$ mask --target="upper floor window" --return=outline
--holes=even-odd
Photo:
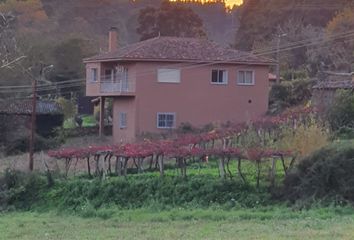
[[[239,70],[237,76],[237,84],[240,85],[254,85],[255,83],[254,71],[252,70]]]
[[[127,113],[125,112],[120,112],[119,115],[119,125],[120,129],[123,129],[127,127]]]
[[[158,70],[158,82],[169,83],[179,83],[181,80],[181,73],[180,69],[175,69],[161,68],[159,69]]]
[[[216,84],[227,84],[228,80],[228,75],[226,70],[212,70],[212,76],[211,83]]]
[[[98,69],[96,68],[91,68],[91,70],[90,74],[91,74],[90,78],[91,82],[97,82],[98,80]]]
[[[157,128],[161,128],[166,129],[174,128],[175,126],[175,120],[176,114],[174,113],[157,113]]]
[[[114,82],[115,78],[115,73],[114,69],[105,69],[104,74],[105,72],[105,78],[104,76],[105,81]]]

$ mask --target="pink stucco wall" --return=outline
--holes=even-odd
[[[137,125],[136,116],[137,111],[136,102],[134,98],[132,97],[115,97],[113,100],[113,137],[114,143],[129,142],[134,142],[135,138]],[[127,126],[128,127],[120,129],[119,123],[120,119],[119,118],[120,112],[123,112],[127,114]]]
[[[268,76],[268,67],[262,66],[238,66],[232,65],[210,66],[205,66],[181,69],[181,83],[159,83],[157,80],[157,69],[167,64],[164,63],[141,63],[136,66],[139,71],[146,72],[150,69],[151,73],[137,78],[136,100],[137,104],[137,133],[163,131],[157,129],[157,112],[172,112],[176,113],[176,126],[179,126],[182,122],[187,122],[199,127],[210,123],[224,123],[228,121],[235,122],[243,122],[264,115],[268,108],[268,93],[269,89]],[[237,85],[236,78],[238,70],[255,70],[255,85],[249,86],[245,86]],[[228,71],[228,84],[224,85],[211,84],[211,73],[212,69],[222,69]]]
[[[219,124],[229,122],[244,122],[261,116],[266,113],[268,106],[268,95],[269,89],[268,74],[269,70],[267,66],[235,65],[228,64],[216,66],[204,65],[196,67],[185,67],[186,64],[174,64],[172,68],[181,68],[181,83],[159,83],[157,80],[157,69],[163,67],[167,67],[171,68],[171,63],[146,63],[127,64],[128,69],[129,81],[135,81],[135,93],[129,96],[115,95],[113,103],[113,129],[115,142],[129,142],[134,141],[135,137],[148,132],[159,132],[167,130],[157,128],[157,112],[171,112],[176,113],[176,125],[177,127],[184,122],[200,127],[209,123]],[[237,85],[237,70],[255,70],[255,85],[249,86]],[[228,84],[211,84],[211,73],[213,69],[220,69],[228,71]],[[97,85],[87,82],[87,95],[92,96],[103,96],[98,91]],[[127,117],[128,125],[126,129],[119,129],[119,112],[127,112]],[[98,66],[93,63],[88,63],[87,68]],[[101,69],[108,65],[102,63]]]

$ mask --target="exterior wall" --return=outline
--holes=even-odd
[[[176,113],[176,128],[182,123],[187,122],[195,126],[203,126],[209,123],[242,122],[256,118],[266,113],[268,106],[268,100],[269,86],[268,75],[269,69],[265,66],[245,66],[227,65],[201,66],[193,68],[181,68],[181,83],[159,83],[157,80],[157,68],[171,66],[171,64],[161,63],[139,63],[136,68],[137,74],[137,84],[135,101],[137,110],[136,114],[136,134],[139,135],[145,132],[153,132],[166,131],[157,128],[157,112],[172,112]],[[237,85],[237,70],[255,70],[255,85],[249,86]],[[220,69],[228,71],[228,84],[211,84],[211,75],[212,69]],[[145,74],[139,74],[140,71]]]
[[[136,128],[136,102],[134,97],[114,97],[113,100],[113,139],[114,143],[128,142],[132,142],[135,140]],[[122,129],[120,128],[119,119],[120,112],[125,112],[127,115],[127,124],[126,128]]]
[[[102,92],[101,89],[101,85],[104,80],[105,69],[111,69],[118,65],[118,63],[116,62],[108,62],[106,63],[86,63],[86,96],[133,96],[135,93],[136,76],[135,73],[135,64],[129,63],[120,63],[120,64],[128,69],[128,82],[130,83],[129,87],[129,91],[125,92],[116,91],[108,92]],[[91,77],[91,69],[93,68],[97,68],[98,70],[98,81],[96,82],[92,82]]]
[[[86,66],[86,96],[99,96],[98,94],[100,90],[99,82],[92,82],[91,77],[91,72],[90,72],[92,68],[97,68],[98,70],[98,76],[102,75],[101,74],[101,64],[99,63],[87,63]]]
[[[129,82],[133,82],[135,86],[135,91],[133,95],[126,96],[121,94],[109,96],[113,97],[113,138],[115,143],[126,142],[133,142],[139,135],[150,132],[155,133],[170,130],[157,128],[157,112],[171,112],[176,113],[176,128],[182,123],[189,123],[195,126],[200,127],[210,123],[219,124],[229,122],[242,122],[257,118],[265,114],[268,108],[268,103],[269,85],[268,74],[269,70],[267,66],[222,65],[190,67],[184,68],[185,64],[161,63],[138,63],[134,64],[126,64],[128,71]],[[157,81],[157,69],[164,68],[172,68],[181,69],[181,83],[161,83]],[[255,74],[255,85],[237,85],[237,70],[253,70]],[[213,69],[228,70],[228,84],[215,84],[211,83],[211,74]],[[87,63],[87,77],[90,73],[88,68],[97,67],[99,76],[102,76],[105,68],[111,68],[115,63]],[[90,83],[88,78],[87,87],[87,96],[107,96],[99,92],[99,83]],[[119,125],[119,112],[127,112],[127,128],[121,129]]]

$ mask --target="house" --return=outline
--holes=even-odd
[[[323,112],[327,110],[331,105],[334,99],[335,95],[338,90],[353,90],[354,88],[354,75],[352,75],[352,79],[351,80],[349,75],[345,76],[331,76],[330,79],[323,81],[318,82],[313,88],[312,99],[312,103],[318,110]]]
[[[2,132],[2,137],[8,141],[15,141],[22,138],[28,138],[31,123],[32,105],[32,99],[27,99],[23,100],[0,101],[0,120],[3,124],[2,125],[4,128]],[[52,101],[37,100],[36,111],[36,132],[40,135],[44,137],[48,137],[53,136],[55,128],[62,126],[64,118],[62,110],[58,104]]]
[[[145,133],[159,133],[179,127],[181,123],[189,123],[195,126],[203,126],[210,123],[243,122],[264,115],[268,108],[268,102],[269,82],[268,78],[269,68],[274,62],[270,59],[256,56],[249,53],[222,47],[205,39],[166,37],[159,37],[136,43],[117,49],[117,29],[111,29],[109,36],[109,51],[83,60],[86,65],[86,95],[100,97],[101,109],[104,109],[105,98],[113,98],[113,138],[115,142],[128,142]],[[101,118],[100,125],[103,130],[103,111],[101,111]]]

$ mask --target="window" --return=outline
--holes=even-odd
[[[115,78],[114,80],[115,76],[115,72],[114,69],[106,69],[105,72],[105,81],[108,82],[114,82]]]
[[[212,70],[212,78],[211,82],[214,84],[227,84],[228,80],[227,71],[225,70]]]
[[[91,78],[91,82],[97,82],[98,80],[98,72],[97,68],[91,68],[91,76],[90,80]]]
[[[157,116],[157,128],[163,128],[167,129],[170,128],[174,128],[175,126],[175,118],[176,114],[174,113],[158,113]]]
[[[238,70],[237,80],[237,84],[242,85],[254,85],[255,83],[254,75],[254,71],[250,70],[240,70],[239,72]]]
[[[180,70],[178,69],[173,69],[161,68],[159,69],[158,70],[158,82],[169,83],[179,83],[180,81]]]
[[[119,115],[119,125],[120,129],[123,129],[127,127],[127,113],[125,112],[120,112]]]

